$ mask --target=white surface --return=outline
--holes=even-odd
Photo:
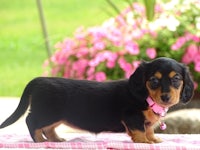
[[[6,119],[14,112],[18,105],[20,98],[16,98],[12,97],[11,98],[7,97],[0,97],[0,125]],[[0,134],[29,134],[29,132],[25,122],[25,119],[27,115],[27,113],[25,113],[25,115],[21,117],[18,121],[13,124],[2,129],[0,129]],[[64,125],[60,125],[56,130],[60,136],[60,134],[65,134],[67,132],[81,132],[80,130],[76,130],[71,128]]]
[[[14,112],[17,107],[19,102],[19,98],[15,98],[1,97],[0,100],[0,124],[6,119]],[[3,134],[8,133],[6,134],[13,133],[23,133],[27,134],[29,133],[27,128],[26,126],[25,119],[25,115],[23,116],[15,123],[9,126],[2,129],[0,129],[0,134]]]

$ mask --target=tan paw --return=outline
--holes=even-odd
[[[153,141],[155,143],[160,143],[164,141],[160,138],[156,137]]]
[[[156,137],[152,138],[150,138],[148,139],[154,143],[160,143],[164,141],[160,138]]]
[[[149,140],[146,138],[139,138],[135,137],[133,138],[132,136],[132,141],[135,143],[146,143],[153,144],[154,142]]]

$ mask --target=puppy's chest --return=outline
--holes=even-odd
[[[152,109],[149,107],[147,110],[143,111],[143,113],[145,117],[145,125],[150,126],[154,125],[154,124],[160,120],[160,115],[154,113]]]

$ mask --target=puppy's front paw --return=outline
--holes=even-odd
[[[156,137],[149,139],[149,140],[154,142],[152,143],[160,143],[164,141],[160,138]]]
[[[132,132],[132,129],[129,133],[129,135],[130,135],[133,142],[138,143],[147,143],[151,144],[154,143],[154,142],[148,139],[147,138],[145,132],[144,132],[137,130],[133,130]]]
[[[140,139],[142,138],[132,137],[132,141],[135,143],[146,143],[153,144],[155,142],[151,141],[150,141],[146,138],[142,139],[144,138]]]

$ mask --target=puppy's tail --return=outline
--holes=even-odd
[[[31,98],[29,94],[30,91],[29,86],[26,86],[26,87],[23,93],[20,101],[17,108],[16,109],[11,116],[4,121],[0,126],[0,128],[3,128],[12,124],[18,120],[26,111],[27,110],[31,100]]]

